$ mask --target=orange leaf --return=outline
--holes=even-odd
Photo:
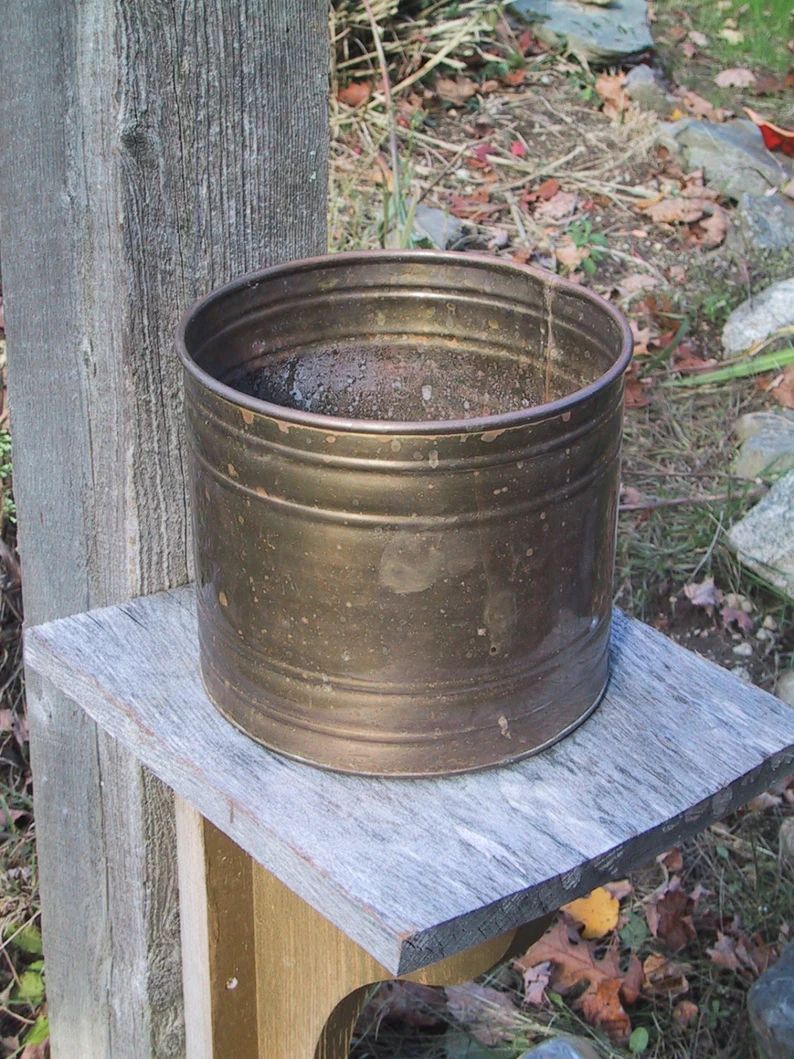
[[[372,90],[371,82],[365,81],[358,82],[353,82],[338,91],[338,99],[343,103],[352,107],[358,107],[363,105],[369,100]]]
[[[552,987],[562,994],[569,992],[582,982],[587,982],[587,987],[573,1002],[573,1006],[581,1010],[592,1024],[600,1026],[618,1042],[625,1041],[631,1029],[629,1019],[622,1006],[622,1002],[631,1003],[636,1000],[642,975],[639,961],[632,954],[627,971],[621,971],[619,949],[614,939],[602,957],[598,956],[594,945],[574,933],[572,937],[563,918],[558,918],[550,930],[519,959],[514,962],[514,967],[524,973],[542,964],[552,963],[553,967],[551,982]]]
[[[620,996],[620,982],[612,980],[607,980],[599,983],[594,990],[587,990],[581,1000],[582,1013],[590,1024],[601,1029],[614,1041],[626,1041],[631,1033],[631,1022],[621,1003]]]

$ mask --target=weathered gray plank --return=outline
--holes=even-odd
[[[778,700],[664,638],[649,627],[615,613],[612,678],[602,706],[577,732],[542,754],[511,767],[444,779],[388,780],[335,775],[284,759],[259,747],[222,718],[207,699],[198,674],[193,589],[185,588],[32,629],[27,638],[28,664],[87,709],[96,720],[213,823],[396,974],[413,970],[537,917],[645,860],[748,800],[794,762],[794,712]]]
[[[190,298],[242,270],[325,248],[328,48],[325,0],[198,0],[81,0],[20,0],[5,6],[0,21],[0,122],[6,131],[0,151],[0,215],[15,461],[27,619],[37,622],[186,581],[189,531],[182,466],[180,381],[171,336],[180,313]],[[53,1052],[62,1058],[176,1056],[184,1051],[172,796],[63,696],[31,685],[30,702],[38,844]]]

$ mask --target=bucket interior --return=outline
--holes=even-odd
[[[184,336],[188,353],[212,378],[244,395],[287,409],[348,419],[411,422],[459,420],[514,413],[564,398],[598,381],[621,358],[626,336],[609,308],[584,291],[537,272],[467,255],[341,255],[265,273],[246,284],[227,287],[202,304],[188,322]]]

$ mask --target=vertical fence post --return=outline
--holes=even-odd
[[[135,0],[11,0],[0,19],[0,121],[6,132],[0,152],[0,199],[16,499],[19,517],[26,620],[31,624],[184,582],[189,576],[189,526],[181,443],[181,384],[171,337],[179,315],[191,298],[243,270],[325,249],[328,45],[326,0]],[[28,690],[46,966],[54,1051],[59,1059],[135,1059],[184,1053],[174,812],[170,794],[59,693],[32,682]]]

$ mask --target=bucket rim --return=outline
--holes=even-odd
[[[177,353],[185,370],[206,389],[234,405],[273,420],[332,433],[350,433],[384,435],[430,435],[488,433],[528,425],[566,414],[600,392],[605,391],[624,374],[632,358],[633,338],[629,324],[622,312],[599,294],[546,270],[482,253],[417,249],[348,251],[292,260],[242,274],[195,300],[183,314],[176,331]],[[356,418],[331,415],[292,408],[248,395],[220,381],[196,363],[187,348],[186,333],[192,321],[211,305],[240,290],[277,277],[336,264],[364,265],[373,259],[390,261],[395,264],[416,262],[463,265],[532,278],[550,288],[567,292],[585,301],[613,322],[620,336],[620,351],[611,366],[594,381],[555,400],[515,410],[477,417],[435,420],[402,420]]]

